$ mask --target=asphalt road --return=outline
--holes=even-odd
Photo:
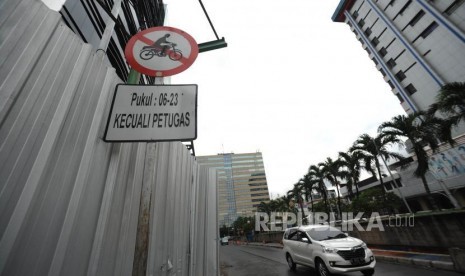
[[[248,246],[229,245],[220,247],[220,256],[221,276],[263,276],[300,275],[317,276],[316,272],[310,268],[303,267],[298,265],[295,272],[290,271],[287,265],[282,249],[259,246]],[[409,265],[395,264],[384,262],[377,262],[375,275],[383,276],[413,276],[417,275],[424,276],[459,276],[463,274],[440,270],[417,267]],[[362,276],[360,272],[350,273],[344,275],[355,275]]]

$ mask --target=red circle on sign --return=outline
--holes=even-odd
[[[176,28],[163,26],[164,27],[153,27],[140,32],[133,36],[128,42],[125,48],[125,52],[126,60],[133,69],[143,74],[158,77],[163,77],[177,74],[185,70],[193,64],[198,55],[198,45],[192,36],[185,32]],[[148,46],[155,42],[146,36],[157,32],[170,32],[178,34],[184,39],[185,39],[190,47],[190,53],[188,57],[182,56],[178,63],[181,63],[173,66],[173,68],[165,69],[161,68],[161,69],[156,68],[157,64],[155,60],[152,64],[154,68],[150,68],[147,64],[142,64],[141,60],[138,61],[134,53],[136,43],[140,42]],[[163,58],[169,58],[168,54]]]

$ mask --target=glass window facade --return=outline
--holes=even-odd
[[[259,152],[254,153],[249,153],[239,154],[227,153],[210,156],[197,156],[197,160],[199,164],[217,169],[218,201],[219,227],[225,226],[230,227],[235,220],[240,216],[253,216],[260,202],[269,202],[269,195],[265,171],[262,154]]]

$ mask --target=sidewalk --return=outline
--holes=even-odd
[[[454,265],[450,256],[445,254],[438,254],[415,252],[401,251],[391,250],[375,249],[371,249],[377,260],[397,263],[404,264],[408,264],[418,266],[447,270],[451,271],[455,271]],[[276,248],[283,248],[283,245],[279,243],[267,243],[251,242],[247,244],[246,243],[240,244],[245,245],[264,246]]]

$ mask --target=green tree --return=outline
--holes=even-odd
[[[353,196],[353,185],[356,189],[356,196],[359,197],[359,190],[357,184],[359,181],[362,168],[361,161],[363,160],[363,156],[360,152],[354,151],[356,152],[347,151],[349,152],[339,152],[339,158],[342,169],[343,173],[344,171],[343,178],[347,181],[346,185],[349,193],[349,196],[352,200]]]
[[[308,173],[303,176],[304,177],[300,180],[301,184],[301,185],[304,191],[304,194],[306,201],[311,203],[311,212],[314,212],[313,193],[314,190],[318,184],[318,182],[314,181],[309,173]]]
[[[339,179],[337,178],[341,178],[345,175],[341,172],[341,163],[338,159],[333,161],[329,156],[325,161],[318,164],[318,166],[320,166],[325,178],[326,179],[334,186],[336,186],[337,198],[338,212],[339,218],[341,217],[342,207],[341,203],[340,190],[340,186]]]
[[[273,211],[276,212],[285,212],[292,211],[290,206],[291,204],[292,198],[286,195],[285,195],[283,196],[282,196],[273,200]]]
[[[375,187],[361,192],[359,197],[354,199],[350,204],[349,209],[353,212],[363,212],[369,217],[372,212],[379,212],[385,209],[395,210],[400,208],[402,204],[401,200],[398,196],[393,193],[387,193],[385,196],[381,187]]]
[[[396,152],[391,151],[387,148],[394,143],[400,143],[401,141],[395,136],[387,136],[377,135],[376,137],[372,137],[367,134],[361,134],[354,143],[350,150],[354,154],[359,154],[363,161],[365,170],[379,179],[382,188],[383,187],[382,191],[385,196],[386,193],[384,187],[383,174],[382,176],[380,160],[377,158],[382,156],[386,160],[394,159],[399,160],[403,159],[402,155]]]
[[[433,209],[435,210],[439,209],[432,195],[425,176],[429,168],[428,162],[429,158],[425,147],[429,146],[433,152],[436,152],[439,147],[439,142],[438,137],[445,139],[451,143],[453,143],[450,132],[450,125],[443,120],[433,116],[422,113],[413,113],[415,114],[403,115],[394,116],[391,120],[380,125],[379,132],[386,137],[404,137],[410,140],[412,145],[412,149],[416,156],[418,165],[414,173],[414,175],[420,178],[427,193],[427,197]]]
[[[436,102],[429,107],[428,114],[434,115],[438,111],[446,116],[450,120],[452,125],[457,125],[460,121],[465,120],[465,82],[453,82],[442,86],[439,92],[436,97]]]
[[[246,235],[254,230],[255,225],[255,221],[254,217],[245,217],[239,216],[236,220],[232,225],[234,228],[236,232],[236,234],[241,234],[245,236]]]
[[[323,171],[319,167],[315,165],[311,165],[309,168],[307,175],[314,184],[315,182],[315,188],[323,198],[325,209],[324,211],[328,213],[330,212],[328,201],[328,195],[326,187],[324,180],[325,176]]]
[[[287,194],[292,198],[294,198],[299,205],[301,209],[302,214],[303,218],[305,215],[303,207],[302,200],[304,193],[302,189],[302,187],[299,183],[294,184],[293,189],[288,191]],[[304,222],[305,221],[301,222],[304,223]]]
[[[267,203],[263,201],[259,203],[258,208],[257,206],[257,211],[260,212],[266,213],[266,214],[270,215],[271,211],[272,212],[271,208],[272,208],[271,204],[272,200],[271,201]]]

